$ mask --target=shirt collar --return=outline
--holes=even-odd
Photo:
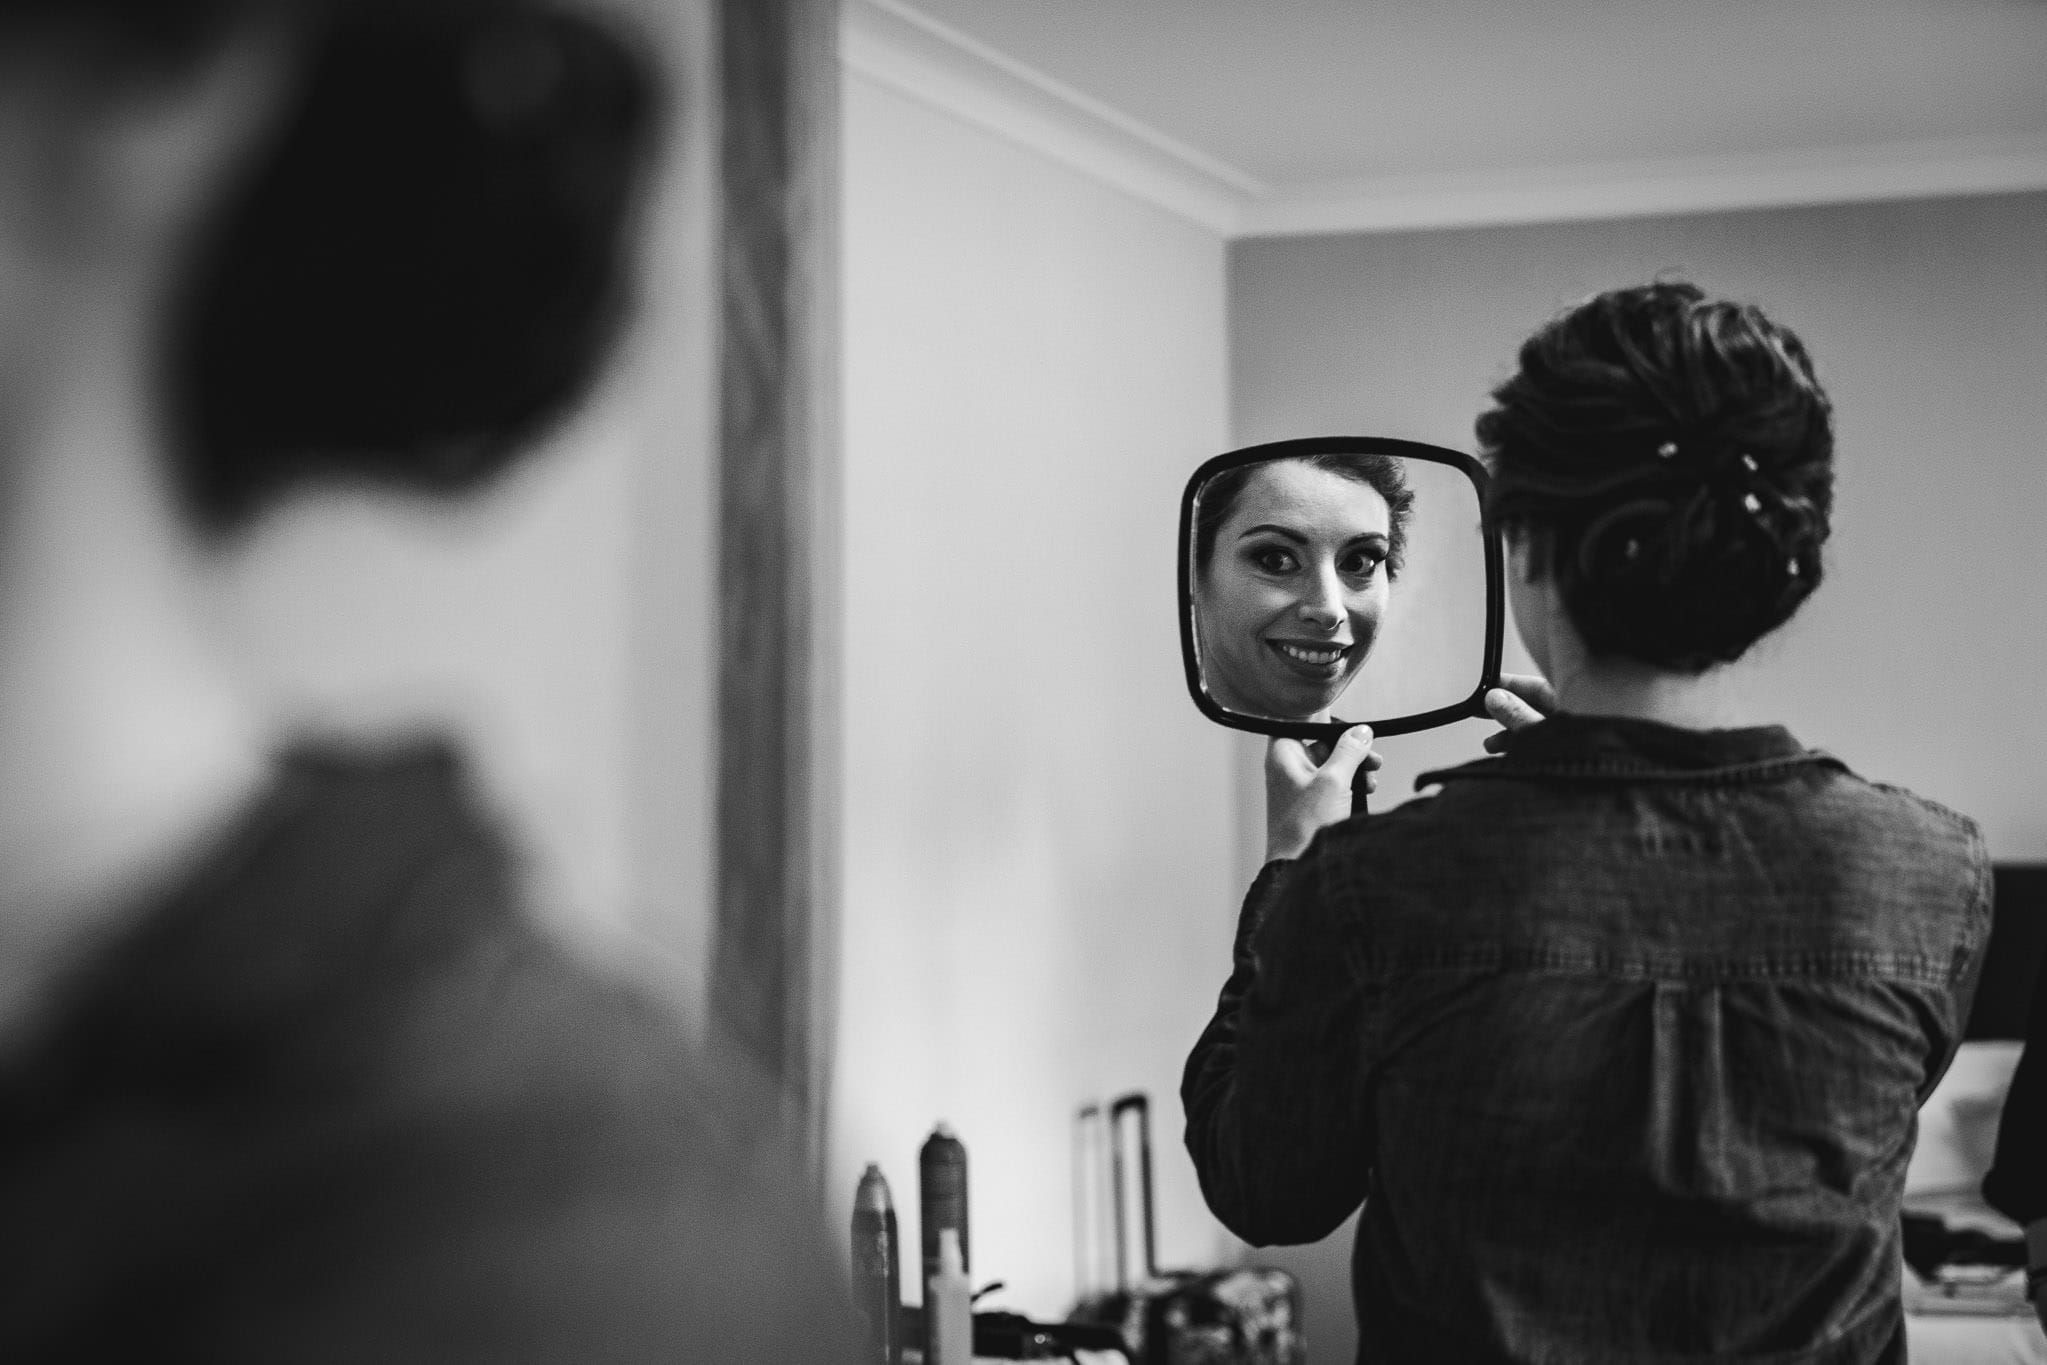
[[[1791,764],[1822,763],[1840,766],[1829,754],[1805,748],[1782,726],[1697,730],[1632,718],[1560,713],[1507,735],[1501,757],[1420,775],[1416,787],[1467,777],[1522,778],[1526,777],[1680,779],[1727,779],[1776,770]]]

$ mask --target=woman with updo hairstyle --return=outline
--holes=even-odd
[[[0,0],[0,942],[0,1359],[11,1361],[770,1362],[847,1359],[857,1337],[804,1175],[772,1122],[778,1100],[730,1048],[696,1043],[663,1002],[600,966],[525,903],[515,853],[448,743],[413,740],[367,751],[280,733],[209,628],[205,566],[268,506],[315,482],[366,483],[453,497],[493,477],[579,400],[608,354],[630,303],[635,209],[659,129],[660,85],[642,50],[609,22],[550,0]]]
[[[1245,900],[1232,975],[1184,1073],[1187,1141],[1211,1209],[1251,1244],[1317,1241],[1362,1206],[1352,1266],[1362,1362],[1904,1361],[1900,1207],[1917,1112],[1959,1046],[1989,926],[1990,862],[1973,821],[1908,792],[1868,780],[1758,713],[1761,641],[1819,587],[1832,502],[1832,408],[1804,345],[1760,309],[1667,282],[1601,293],[1536,331],[1476,426],[1509,556],[1514,622],[1544,677],[1510,677],[1486,702],[1505,730],[1486,743],[1495,756],[1421,777],[1428,796],[1368,817],[1347,815],[1349,779],[1371,750],[1359,726],[1324,761],[1268,764],[1268,861]]]
[[[1522,347],[1519,371],[1499,388],[1475,428],[1494,475],[1489,497],[1497,523],[1526,537],[1590,654],[1624,656],[1653,667],[1692,674],[1739,659],[1756,640],[1785,623],[1822,580],[1821,547],[1828,536],[1833,477],[1831,407],[1799,339],[1751,306],[1709,300],[1693,285],[1673,283],[1605,294],[1539,332]]]

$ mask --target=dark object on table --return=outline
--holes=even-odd
[[[1107,1295],[1077,1309],[1076,1318],[1113,1325],[1132,1359],[1142,1365],[1305,1365],[1306,1355],[1298,1284],[1282,1270],[1246,1267],[1202,1273],[1170,1272],[1150,1278],[1131,1289]]]
[[[1965,1040],[2025,1040],[2032,994],[2047,955],[2047,863],[2001,863],[1994,866],[1993,922],[1978,988],[1966,1027]]]
[[[1118,1334],[1113,1328],[1075,1323],[1038,1323],[1020,1315],[1005,1312],[977,1313],[974,1320],[974,1352],[977,1357],[1011,1360],[1067,1359],[1077,1350],[1128,1352]]]
[[[974,1357],[1004,1360],[1070,1360],[1076,1351],[1113,1352],[1129,1357],[1120,1333],[1111,1326],[1080,1323],[1042,1323],[1008,1311],[976,1312],[973,1321]],[[917,1305],[903,1305],[899,1315],[904,1340],[922,1340],[924,1311]]]
[[[1286,1271],[1248,1267],[1207,1272],[1161,1272],[1156,1269],[1148,1107],[1147,1096],[1133,1093],[1110,1105],[1112,1201],[1117,1211],[1115,1222],[1117,1290],[1081,1303],[1073,1315],[1074,1322],[1112,1326],[1121,1337],[1127,1354],[1140,1365],[1306,1365],[1299,1285]]]
[[[1951,1228],[1937,1216],[1907,1212],[1902,1215],[1903,1259],[1922,1278],[1931,1279],[1942,1266],[1992,1266],[2016,1268],[2026,1266],[2026,1248],[2022,1237],[2000,1238],[1976,1228]]]

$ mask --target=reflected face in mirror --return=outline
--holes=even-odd
[[[1398,459],[1368,454],[1272,460],[1223,472],[1202,488],[1197,514],[1194,585],[1196,636],[1204,686],[1223,708],[1247,715],[1286,720],[1323,720],[1368,660],[1386,617],[1402,563],[1413,500]]]

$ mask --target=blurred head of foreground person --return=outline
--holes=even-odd
[[[574,961],[520,910],[508,849],[440,745],[375,756],[300,748],[266,731],[198,624],[198,566],[269,501],[313,479],[371,480],[451,495],[484,480],[577,397],[600,366],[627,299],[633,206],[657,128],[657,87],[637,48],[585,15],[526,0],[0,0],[0,1210],[0,1359],[620,1361],[831,1359],[845,1337],[832,1262],[732,1067],[688,1048],[664,1011]]]
[[[1989,858],[1973,821],[1899,788],[1869,781],[1760,714],[1752,646],[1790,619],[1819,581],[1833,482],[1832,409],[1799,338],[1758,309],[1664,282],[1599,294],[1537,330],[1476,427],[1512,556],[1512,608],[1525,645],[1549,676],[1488,700],[1510,729],[1492,757],[1422,777],[1432,794],[1370,817],[1316,816],[1322,779],[1273,788],[1275,845],[1246,902],[1233,975],[1185,1073],[1188,1142],[1211,1208],[1251,1243],[1316,1241],[1362,1204],[1353,1270],[1362,1360],[1903,1361],[1900,1206],[1917,1113],[1959,1046],[1989,926]]]

